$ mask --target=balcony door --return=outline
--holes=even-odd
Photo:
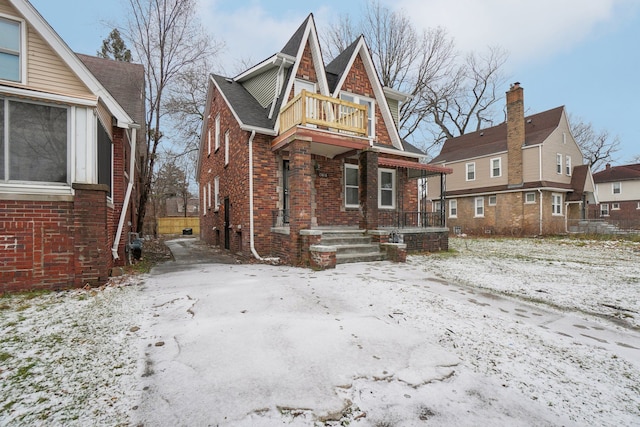
[[[294,86],[294,96],[297,96],[303,89],[309,93],[316,93],[316,83],[305,80],[299,79],[295,79]],[[308,98],[307,97],[305,109],[306,117],[315,119],[319,118],[316,109],[316,104],[314,99]],[[316,127],[316,125],[306,125],[312,127]]]

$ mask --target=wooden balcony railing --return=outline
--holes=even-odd
[[[367,124],[368,114],[366,106],[302,90],[299,94],[292,99],[282,110],[280,116],[280,132],[282,133],[297,125],[314,125],[320,128],[338,131],[359,136],[367,136]]]

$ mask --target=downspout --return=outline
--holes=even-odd
[[[539,235],[543,235],[543,194],[541,189],[540,188],[537,190],[539,193]]]
[[[136,142],[138,125],[131,124],[131,151],[130,156],[129,179],[121,213],[113,247],[111,250],[114,261],[119,259],[118,250],[119,244],[124,226],[124,222],[127,215],[127,211],[134,183],[135,164],[136,156]]]
[[[254,193],[253,180],[253,140],[256,133],[254,129],[250,136],[248,141],[249,161],[249,204],[250,238],[250,248],[252,253],[255,258],[262,261],[263,259],[257,252],[255,248],[254,231],[254,202],[253,197]]]

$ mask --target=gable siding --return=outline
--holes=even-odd
[[[399,118],[399,101],[394,99],[386,98],[387,103],[388,105],[395,124],[398,126]]]
[[[613,182],[605,182],[596,184],[598,199],[599,203],[605,203],[629,201],[640,201],[640,180],[628,180],[624,181],[621,181],[621,192],[618,194],[613,194]],[[638,215],[640,215],[639,211]]]
[[[263,108],[265,108],[272,103],[276,89],[278,70],[279,69],[275,67],[243,83],[244,88],[257,100]]]
[[[571,155],[571,160],[572,168],[583,163],[583,158],[578,146],[570,132],[569,126],[564,113],[563,113],[558,126],[548,137],[543,144],[543,157],[542,170],[543,180],[555,182],[567,183],[571,183],[571,177],[564,174],[564,163],[567,155]],[[556,154],[562,154],[563,158],[563,171],[562,175],[556,173]],[[566,142],[562,142],[566,139]]]
[[[522,167],[523,175],[523,182],[535,182],[540,181],[540,149],[539,145],[534,147],[528,147],[522,150],[523,168]],[[555,163],[555,156],[554,161]]]
[[[89,90],[40,35],[35,30],[31,24],[27,23],[27,88],[52,93],[90,98],[95,98]],[[25,19],[16,9],[5,0],[0,0],[0,13]]]
[[[360,54],[358,54],[353,63],[341,88],[341,90],[368,97],[375,100],[375,138],[378,143],[391,146],[392,144],[390,136],[385,124],[378,102],[375,98],[375,94],[371,83],[368,76]]]

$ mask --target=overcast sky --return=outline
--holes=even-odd
[[[617,163],[625,163],[640,154],[640,130],[636,122],[640,109],[640,88],[636,81],[640,64],[640,2],[633,0],[538,0],[534,2],[521,0],[380,0],[383,5],[406,11],[418,28],[445,27],[461,51],[481,51],[488,46],[499,45],[510,52],[505,69],[510,82],[520,81],[525,90],[525,109],[531,114],[564,105],[570,114],[592,123],[597,130],[607,130],[621,138],[622,148],[617,157]],[[216,39],[224,41],[226,46],[221,58],[219,71],[233,76],[241,61],[258,62],[279,50],[309,13],[313,13],[320,32],[344,12],[355,16],[364,7],[366,0],[325,0],[314,6],[300,0],[199,0],[203,24]],[[123,0],[30,0],[71,48],[82,53],[95,54],[114,23],[123,21],[127,6]]]

